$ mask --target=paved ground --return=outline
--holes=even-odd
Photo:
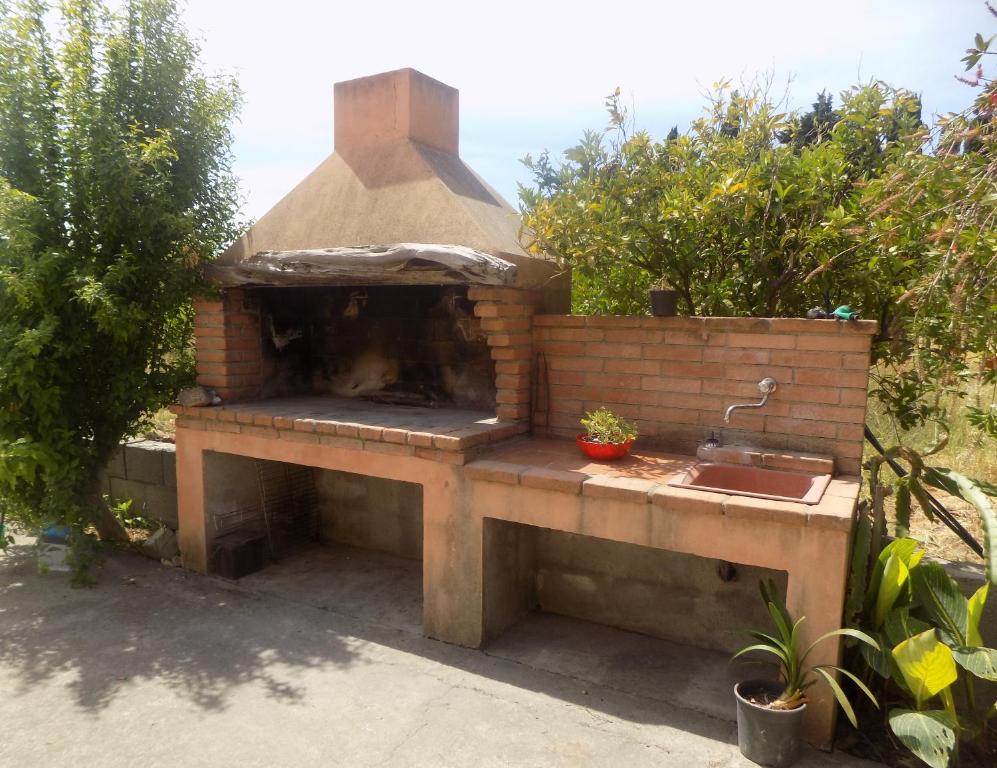
[[[131,555],[115,555],[107,564],[95,590],[70,590],[62,574],[36,575],[27,547],[15,547],[12,555],[0,555],[0,767],[43,766],[212,766],[406,766],[534,766],[721,767],[750,766],[737,752],[733,723],[668,703],[635,685],[628,692],[610,680],[585,680],[580,665],[558,653],[552,660],[542,645],[550,635],[542,620],[506,643],[504,656],[468,650],[425,639],[402,622],[396,627],[320,608],[277,594],[183,573]],[[870,766],[845,756],[808,752],[800,767]]]

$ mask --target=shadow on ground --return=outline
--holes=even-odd
[[[224,711],[242,686],[261,687],[267,697],[290,706],[306,704],[305,689],[292,684],[297,669],[387,663],[383,647],[413,655],[425,674],[454,678],[454,669],[584,708],[597,722],[607,717],[644,725],[664,725],[721,742],[735,742],[725,657],[687,655],[693,650],[634,634],[546,615],[533,617],[482,652],[424,638],[410,620],[411,606],[398,613],[383,589],[364,602],[354,595],[340,602],[351,610],[341,613],[330,594],[316,596],[316,588],[295,592],[303,570],[289,560],[292,577],[282,586],[279,568],[267,580],[266,571],[238,585],[165,567],[131,553],[115,552],[108,558],[95,589],[71,590],[64,574],[37,575],[30,546],[18,546],[0,558],[0,665],[13,673],[21,693],[46,681],[65,685],[80,708],[95,713],[103,709],[134,680],[156,679],[202,710]],[[410,576],[421,586],[417,562]]]
[[[299,622],[295,614],[280,610],[257,597],[219,588],[216,583],[125,553],[113,553],[100,574],[100,584],[94,589],[72,589],[65,574],[37,574],[34,563],[34,549],[29,546],[13,546],[0,560],[0,665],[15,670],[22,690],[54,678],[64,678],[79,707],[100,711],[133,678],[158,678],[200,707],[210,711],[224,708],[230,695],[239,687],[251,683],[262,684],[268,696],[292,705],[300,701],[302,692],[270,672],[276,665],[311,667],[329,664],[344,666],[355,663],[350,641],[330,626],[318,628]]]

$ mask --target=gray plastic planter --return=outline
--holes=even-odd
[[[742,754],[751,761],[769,768],[787,768],[798,760],[800,744],[799,731],[806,705],[790,710],[774,710],[750,702],[749,698],[768,693],[773,699],[782,692],[783,686],[777,682],[752,680],[737,684],[734,689],[737,706],[738,745]]]

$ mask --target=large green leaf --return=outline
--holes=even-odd
[[[972,504],[980,514],[983,530],[984,561],[989,584],[997,584],[997,513],[985,489],[984,485],[948,468],[938,467],[925,467],[922,476],[924,482],[939,488]],[[993,487],[986,484],[987,489]]]
[[[958,585],[939,563],[928,563],[918,567],[911,572],[911,579],[914,595],[927,612],[933,623],[953,637],[955,645],[966,645],[968,634],[968,602]]]
[[[890,661],[890,650],[891,646],[884,635],[877,635],[880,647],[875,649],[864,643],[859,646],[860,653],[867,664],[877,673],[884,678],[890,679],[892,675],[892,669]]]
[[[967,605],[968,617],[967,645],[971,646],[981,646],[984,644],[979,627],[985,605],[987,600],[989,588],[989,582],[979,588],[969,600]]]
[[[923,706],[924,702],[941,692],[957,680],[958,674],[951,649],[939,640],[934,628],[912,637],[894,648],[892,654],[905,681],[915,697],[919,707]]]
[[[957,647],[951,649],[955,661],[965,669],[980,678],[991,681],[997,681],[997,650],[983,647]]]
[[[883,548],[879,554],[869,578],[869,583],[866,598],[866,607],[871,612],[875,607],[882,581],[885,568],[890,558],[894,556],[907,567],[909,572],[920,559],[923,553],[919,551],[915,552],[918,546],[918,542],[912,539],[896,539]]]
[[[909,575],[908,569],[895,552],[890,554],[885,564],[880,582],[879,589],[877,594],[873,618],[875,628],[879,630],[907,582]]]
[[[890,648],[913,636],[931,628],[929,624],[915,617],[910,616],[910,609],[906,606],[896,608],[889,613],[884,623],[883,630],[889,642]]]
[[[956,741],[956,725],[949,713],[943,710],[933,710],[921,712],[894,708],[889,714],[890,727],[899,740],[919,758],[933,768],[947,768],[955,749]]]

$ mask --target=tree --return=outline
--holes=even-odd
[[[777,133],[778,141],[784,144],[792,144],[796,149],[830,140],[834,127],[840,119],[840,115],[833,109],[833,98],[825,91],[820,92],[810,111],[791,121],[790,127]]]
[[[920,148],[920,102],[908,91],[874,83],[844,93],[839,120],[827,141],[782,146],[777,139],[800,120],[780,112],[762,88],[731,92],[726,84],[719,84],[703,114],[679,137],[659,143],[643,132],[625,133],[626,116],[614,96],[610,98],[611,129],[607,136],[589,132],[558,166],[546,154],[526,162],[534,173],[534,187],[520,189],[524,221],[533,237],[532,250],[550,255],[573,267],[578,280],[574,306],[580,311],[639,313],[645,311],[647,286],[663,278],[675,287],[688,314],[800,316],[812,307],[859,302],[868,315],[877,316],[896,296],[868,271],[822,269],[840,252],[854,248],[858,195],[855,185],[877,176],[892,157]]]
[[[46,25],[55,15],[44,0],[24,0],[14,7],[0,0],[0,498],[14,516],[35,522],[68,521],[79,534],[92,522],[104,538],[120,537],[123,532],[101,498],[97,476],[124,435],[133,433],[147,412],[171,401],[191,370],[191,298],[198,284],[197,266],[233,237],[238,190],[231,169],[231,124],[240,100],[233,81],[206,77],[198,62],[199,49],[183,29],[173,0],[127,0],[116,14],[94,0],[77,0],[61,4],[61,24],[53,35]]]

